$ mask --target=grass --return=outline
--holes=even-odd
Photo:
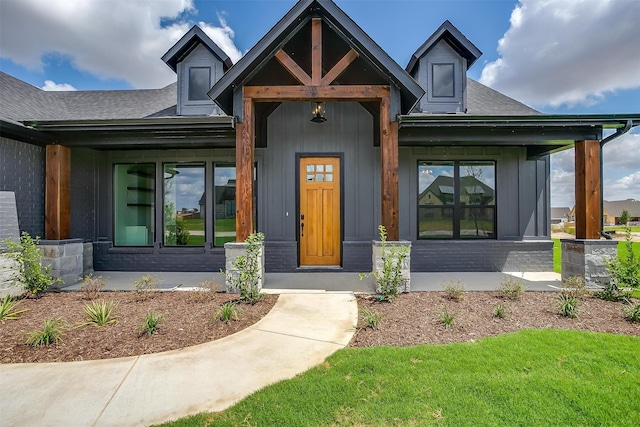
[[[554,244],[553,249],[553,262],[554,272],[561,273],[561,244],[560,239],[556,239],[552,239]],[[618,256],[623,257],[627,254],[626,246],[624,241],[618,241]],[[640,242],[632,242],[633,250],[635,255],[640,259]]]
[[[172,426],[234,426],[238,425],[277,426],[362,425],[513,426],[571,425],[590,426],[640,426],[640,390],[637,385],[640,374],[639,338],[586,332],[553,330],[527,330],[471,343],[437,346],[429,345],[404,348],[382,347],[340,350],[322,364],[295,378],[267,387],[221,413],[200,414],[165,425]]]

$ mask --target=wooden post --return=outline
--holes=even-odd
[[[236,242],[244,242],[249,235],[253,232],[253,187],[254,179],[253,175],[254,169],[254,106],[252,98],[244,98],[243,103],[244,112],[243,115],[243,122],[237,123],[236,136]]]
[[[599,239],[602,216],[601,206],[600,155],[600,143],[596,140],[585,140],[575,142],[575,189],[576,205],[575,209],[576,219],[576,239]]]
[[[390,97],[386,97],[381,100],[380,107],[380,136],[381,170],[382,174],[381,185],[382,192],[381,207],[382,211],[381,220],[387,231],[389,241],[395,241],[399,240],[399,195],[398,172],[398,123],[391,120],[391,106]]]
[[[46,148],[46,169],[45,192],[45,239],[50,240],[60,240],[70,238],[70,183],[71,155],[70,148],[59,145],[48,145]]]
[[[319,18],[312,18],[312,69],[311,82],[313,86],[319,86],[321,82],[322,76],[322,20]]]

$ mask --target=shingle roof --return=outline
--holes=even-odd
[[[182,38],[163,55],[162,60],[175,72],[177,69],[177,64],[190,52],[199,44],[204,45],[211,53],[219,58],[223,63],[225,67],[225,70],[232,66],[233,64],[230,58],[223,52],[221,48],[206,35],[203,30],[196,25],[194,25]]]
[[[633,199],[625,199],[627,200],[611,201],[604,201],[604,210],[611,216],[615,216],[617,217],[621,215],[622,211],[626,209],[631,217],[640,217],[640,201]]]
[[[0,71],[0,118],[16,122],[28,120],[60,120],[67,117],[67,109],[66,105],[60,96],[51,95],[54,93],[44,91],[25,82]]]
[[[540,115],[541,113],[534,109],[501,93],[486,86],[470,78],[467,78],[467,115],[482,116],[507,115],[517,116],[518,115]]]

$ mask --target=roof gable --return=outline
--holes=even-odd
[[[459,54],[467,60],[467,68],[470,68],[475,61],[482,55],[482,52],[459,31],[450,21],[446,20],[417,50],[412,56],[406,70],[408,73],[412,73],[419,62],[419,59],[428,53],[440,40],[444,40]]]
[[[399,89],[401,101],[401,112],[407,113],[424,93],[422,89],[412,77],[407,73],[334,3],[330,0],[301,0],[236,64],[215,84],[208,94],[222,109],[226,114],[233,115],[233,95],[234,89],[243,86],[275,56],[276,52],[280,49],[306,25],[311,18],[320,17],[337,34],[369,64],[391,84]]]
[[[199,44],[205,46],[209,51],[223,62],[226,68],[230,68],[233,64],[230,58],[219,48],[217,44],[210,39],[197,25],[194,25],[180,40],[163,55],[162,60],[176,73],[178,63],[183,59]]]

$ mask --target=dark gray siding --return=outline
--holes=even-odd
[[[20,231],[25,231],[34,236],[44,236],[44,205],[45,183],[45,151],[44,147],[29,144],[5,138],[0,138],[0,191],[13,191],[15,194]]]
[[[91,149],[72,149],[71,155],[71,238],[81,238],[88,241],[93,241],[97,239],[96,230],[96,210],[97,196],[101,191],[98,179],[98,170],[99,152]]]

